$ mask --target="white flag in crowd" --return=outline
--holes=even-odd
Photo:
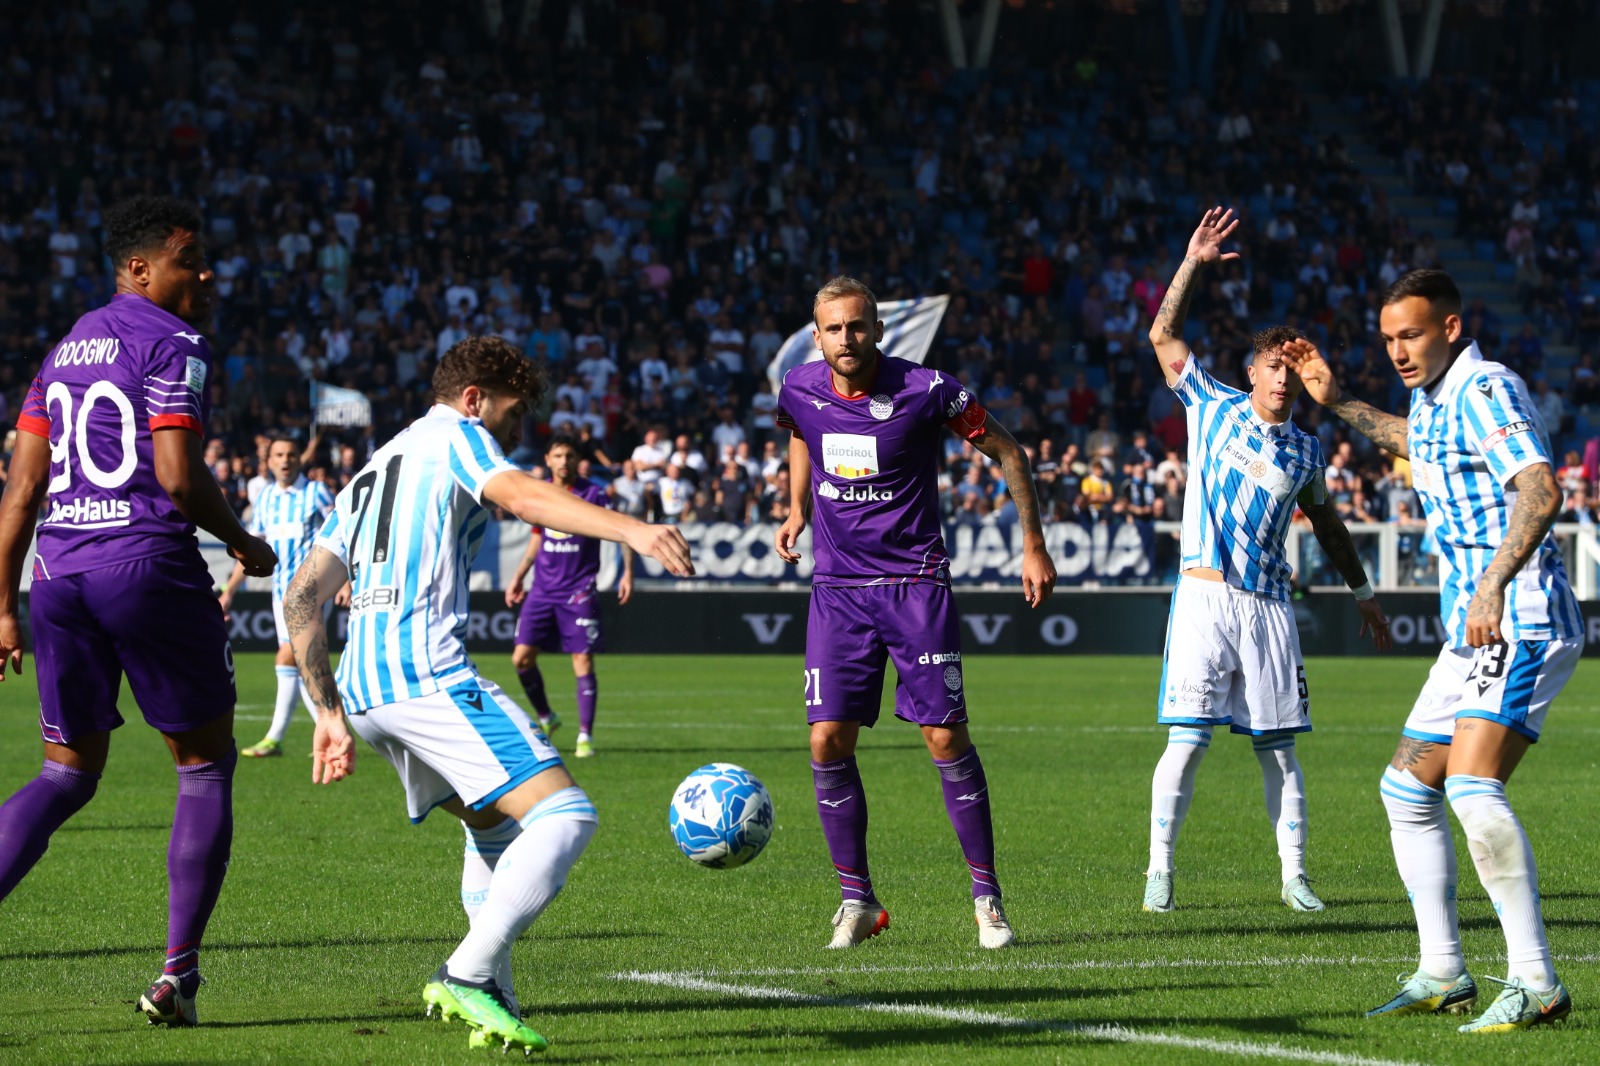
[[[924,362],[948,305],[949,295],[941,295],[878,304],[878,313],[885,326],[884,339],[879,348],[884,354],[909,360],[920,364]],[[788,337],[769,365],[768,374],[774,393],[778,391],[784,376],[793,367],[821,359],[822,355],[812,339],[812,325],[808,324]]]
[[[311,390],[311,403],[314,425],[345,426],[370,426],[372,422],[371,404],[367,397],[357,390],[336,387],[313,380]]]

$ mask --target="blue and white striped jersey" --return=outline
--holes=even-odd
[[[1256,415],[1247,394],[1216,381],[1191,354],[1173,389],[1187,409],[1189,472],[1182,523],[1180,569],[1207,567],[1220,571],[1228,584],[1277,600],[1289,600],[1292,568],[1285,555],[1286,534],[1302,492],[1310,490],[1310,503],[1325,502],[1324,456],[1318,439],[1288,421],[1273,425]]]
[[[302,476],[287,488],[282,488],[275,480],[260,491],[252,510],[248,532],[269,542],[278,558],[278,564],[273,574],[272,589],[274,597],[281,599],[296,571],[309,553],[315,537],[334,505],[333,495],[326,485],[308,480]]]
[[[438,405],[377,451],[360,473],[337,496],[334,510],[315,542],[341,558],[349,569],[352,586],[347,642],[334,677],[348,713],[354,713],[434,693],[471,677],[476,672],[463,644],[469,620],[468,577],[471,563],[482,543],[489,514],[481,502],[485,486],[499,473],[516,470],[483,424],[444,405]]]
[[[1522,379],[1508,367],[1484,358],[1475,341],[1469,343],[1445,374],[1430,387],[1413,390],[1408,426],[1408,445],[1415,487],[1440,556],[1441,616],[1450,647],[1466,646],[1466,614],[1480,578],[1503,541],[1517,494],[1506,486],[1518,472],[1539,463],[1552,464],[1547,431]],[[1582,620],[1555,538],[1549,534],[1521,572],[1507,585],[1500,634],[1508,641],[1572,638],[1583,634]]]

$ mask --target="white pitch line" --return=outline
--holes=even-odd
[[[845,1007],[876,1013],[930,1018],[972,1025],[1055,1032],[1095,1041],[1163,1046],[1218,1053],[1230,1056],[1328,1064],[1332,1066],[1417,1066],[1403,1060],[1378,1059],[1338,1052],[1325,1052],[1276,1044],[1221,1040],[1131,1029],[1120,1026],[1037,1021],[967,1008],[947,1008],[924,1004],[886,1003],[849,997],[815,995],[782,988],[722,983],[677,973],[629,971],[612,975],[614,979],[651,984],[678,989],[825,1007]]]

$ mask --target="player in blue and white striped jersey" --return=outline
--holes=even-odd
[[[1540,909],[1536,868],[1528,838],[1506,799],[1505,784],[1541,731],[1546,712],[1577,666],[1583,643],[1582,621],[1551,528],[1562,504],[1546,429],[1520,376],[1485,357],[1475,341],[1462,336],[1461,295],[1444,271],[1419,269],[1398,278],[1384,295],[1379,324],[1391,361],[1412,393],[1409,418],[1380,411],[1343,393],[1325,359],[1309,344],[1292,345],[1284,354],[1302,375],[1310,395],[1383,448],[1412,462],[1413,481],[1440,554],[1441,612],[1447,639],[1406,722],[1399,747],[1380,782],[1397,866],[1414,905],[1421,942],[1419,968],[1374,1015],[1470,1009],[1478,996],[1462,954],[1456,907],[1456,865],[1445,800],[1455,812],[1471,845],[1474,864],[1500,919],[1507,946],[1508,978],[1498,998],[1465,1032],[1502,1032],[1556,1020],[1571,1012],[1571,999],[1555,974]]]
[[[384,446],[337,496],[334,510],[285,596],[285,613],[298,663],[319,715],[313,746],[313,779],[338,780],[353,769],[354,752],[347,724],[389,760],[402,776],[410,818],[418,823],[436,806],[463,820],[467,834],[460,896],[472,922],[468,935],[424,990],[424,1002],[447,1017],[464,1016],[476,1031],[472,1040],[540,1050],[546,1041],[519,1020],[510,976],[510,946],[558,893],[597,825],[594,807],[574,782],[545,735],[497,685],[480,677],[466,650],[469,567],[483,540],[490,506],[547,529],[626,543],[681,576],[693,573],[682,533],[596,506],[514,467],[503,455],[519,441],[522,418],[543,392],[541,375],[514,346],[497,337],[471,337],[457,343],[443,356],[432,379],[437,406]],[[347,642],[336,678],[330,667],[321,607],[349,576],[352,586]]]
[[[1262,771],[1268,817],[1275,830],[1281,864],[1280,898],[1295,911],[1323,910],[1305,874],[1306,811],[1304,778],[1295,753],[1295,733],[1310,731],[1309,699],[1295,618],[1288,602],[1293,569],[1285,554],[1286,533],[1297,509],[1305,514],[1325,552],[1356,595],[1364,624],[1381,650],[1389,645],[1388,627],[1347,529],[1327,497],[1321,443],[1288,420],[1302,384],[1282,358],[1282,347],[1302,335],[1288,327],[1276,326],[1255,334],[1247,393],[1221,384],[1199,365],[1182,338],[1187,306],[1205,263],[1238,258],[1220,248],[1240,223],[1219,207],[1205,214],[1153,321],[1150,336],[1168,384],[1187,408],[1189,472],[1181,532],[1181,575],[1171,602],[1157,721],[1169,727],[1167,746],[1154,772],[1145,911],[1172,911],[1175,842],[1192,800],[1196,770],[1218,725],[1250,737]]]
[[[284,435],[270,442],[266,464],[274,480],[259,492],[246,529],[271,544],[280,561],[272,577],[272,608],[278,642],[275,666],[277,686],[273,720],[264,740],[239,752],[241,756],[257,758],[282,755],[282,745],[294,713],[297,692],[315,721],[315,712],[301,684],[282,610],[282,598],[293,575],[309,553],[314,538],[334,506],[333,494],[320,482],[310,482],[301,475],[302,450],[294,440]],[[221,592],[220,602],[225,613],[231,610],[233,598],[245,579],[245,569],[237,564]]]

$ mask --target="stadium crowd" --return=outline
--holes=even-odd
[[[436,358],[463,335],[499,332],[549,367],[550,404],[531,418],[516,460],[534,466],[550,432],[573,434],[586,467],[630,511],[678,520],[782,520],[788,477],[766,367],[789,333],[810,320],[809,292],[838,271],[863,277],[884,300],[947,292],[952,302],[929,360],[958,376],[1031,450],[1048,521],[1174,520],[1182,514],[1186,425],[1143,339],[1198,209],[1213,203],[1250,204],[1239,260],[1213,278],[1191,308],[1196,356],[1223,380],[1242,383],[1251,327],[1284,320],[1328,347],[1356,391],[1393,410],[1405,399],[1376,339],[1377,293],[1401,266],[1448,265],[1347,159],[1339,136],[1313,130],[1304,96],[1269,44],[1222,58],[1214,93],[1171,93],[1140,71],[1084,52],[1041,64],[1002,48],[989,76],[949,69],[930,19],[890,25],[881,6],[836,9],[837,48],[820,64],[809,47],[819,30],[794,5],[706,3],[682,20],[643,0],[503,5],[432,8],[411,1],[295,7],[79,0],[32,8],[9,24],[0,85],[0,412],[10,422],[47,347],[111,289],[98,241],[101,205],[142,190],[179,194],[202,204],[223,307],[211,337],[218,356],[208,460],[240,511],[249,506],[271,434],[296,433],[312,447],[308,473],[337,489],[380,443],[427,409]],[[1442,78],[1401,96],[1374,93],[1371,116],[1420,189],[1457,197],[1462,234],[1494,242],[1523,286],[1530,324],[1508,337],[1479,300],[1468,328],[1533,380],[1563,455],[1569,520],[1594,522],[1600,441],[1584,440],[1600,395],[1594,209],[1600,205],[1600,149],[1575,85],[1517,80],[1509,68],[1458,110],[1456,83]],[[1348,520],[1416,522],[1407,476],[1334,421],[1308,409],[1299,419],[1328,446],[1330,488]],[[943,474],[946,514],[962,525],[1005,524],[1013,514],[999,471],[952,437]],[[358,389],[372,399],[373,426],[358,430],[313,426],[311,381]],[[1546,334],[1582,346],[1568,382],[1549,381],[1537,353]]]

